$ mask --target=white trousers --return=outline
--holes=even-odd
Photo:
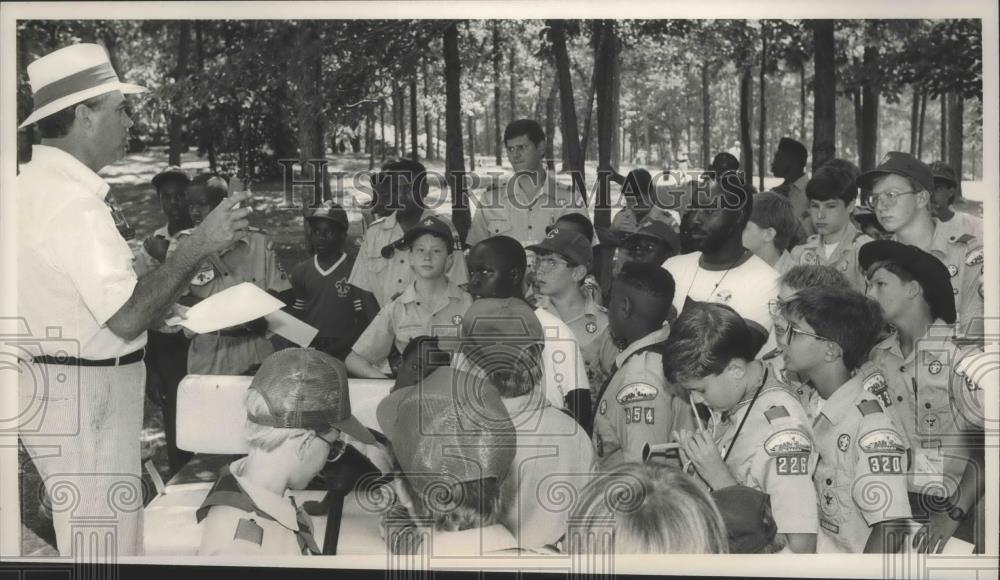
[[[82,367],[21,362],[19,366],[20,437],[41,477],[52,506],[53,520],[60,556],[72,556],[81,562],[113,563],[116,556],[143,555],[142,491],[140,437],[143,420],[145,366],[142,361],[118,367]],[[25,490],[42,496],[43,490]]]

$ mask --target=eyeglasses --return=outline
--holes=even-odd
[[[818,340],[825,341],[830,341],[830,339],[817,334],[806,331],[796,328],[792,324],[788,324],[787,328],[785,331],[786,334],[785,339],[786,343],[790,343],[794,335],[795,334],[799,334],[812,337]]]
[[[546,270],[546,271],[555,269],[560,266],[568,266],[568,262],[548,256],[537,258],[535,262],[537,270]]]
[[[880,201],[884,202],[885,207],[893,207],[901,196],[905,195],[918,193],[918,191],[899,191],[892,190],[884,192],[870,194],[868,202],[869,207],[874,208],[878,206]]]
[[[347,445],[342,440],[338,439],[330,441],[321,435],[317,434],[317,438],[321,440],[329,446],[330,450],[327,459],[327,463],[333,463],[339,460],[343,456],[346,451]]]

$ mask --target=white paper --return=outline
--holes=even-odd
[[[283,302],[251,283],[244,282],[211,296],[188,309],[182,317],[176,315],[166,320],[167,324],[182,326],[196,333],[206,333],[248,322],[275,312],[284,306]]]
[[[318,333],[318,329],[281,310],[279,310],[264,316],[268,322],[268,330],[283,337],[296,344],[302,347],[307,347],[312,341]]]

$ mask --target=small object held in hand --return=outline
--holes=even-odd
[[[693,395],[689,392],[689,402],[697,425],[700,432],[704,432],[705,428],[697,411],[697,409],[693,400]]]
[[[650,445],[649,443],[644,444],[642,451],[642,458],[643,462],[647,461],[653,454],[665,454],[667,451],[680,449],[680,444],[676,442],[668,443]]]

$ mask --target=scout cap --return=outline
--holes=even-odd
[[[444,240],[450,246],[454,246],[455,240],[452,231],[448,224],[438,217],[434,216],[428,216],[423,218],[406,233],[403,238],[405,245],[411,245],[416,239],[425,234],[430,233]]]
[[[650,215],[643,219],[639,224],[636,231],[628,236],[625,241],[627,241],[635,237],[643,236],[653,238],[662,241],[675,251],[680,251],[680,243],[679,236],[676,229],[674,220],[667,214],[662,214],[656,216]]]
[[[502,482],[511,468],[516,450],[516,433],[507,411],[497,391],[484,376],[470,374],[441,367],[415,385],[391,393],[378,404],[377,417],[380,428],[392,444],[393,452],[415,492],[426,501],[433,501],[434,490],[448,485],[493,477]]]
[[[335,223],[346,229],[349,223],[347,214],[343,207],[335,203],[331,203],[328,205],[323,205],[313,208],[307,208],[305,218],[307,221],[318,220],[327,220]]]
[[[885,175],[894,174],[909,178],[925,190],[929,192],[933,191],[933,177],[931,169],[924,163],[910,154],[901,152],[889,152],[882,163],[875,169],[861,174],[858,179],[858,185],[864,189],[871,190],[876,179]]]
[[[569,260],[571,264],[585,266],[589,271],[593,261],[593,253],[591,243],[582,235],[574,231],[557,228],[552,228],[541,242],[527,247],[529,251],[555,253]]]
[[[958,181],[954,169],[949,165],[941,161],[934,161],[930,166],[933,178],[933,182],[936,184],[940,182],[952,186],[958,186]]]
[[[314,349],[292,348],[276,352],[265,359],[253,379],[249,388],[257,391],[263,397],[269,411],[268,415],[252,415],[247,417],[251,422],[269,427],[307,429],[321,434],[335,428],[367,444],[375,444],[375,438],[351,413],[347,374],[344,364],[330,355]]]
[[[759,553],[775,540],[777,529],[772,514],[770,496],[760,491],[741,485],[735,485],[713,491],[711,494],[723,518],[728,535],[729,549],[730,553],[745,554]]]
[[[908,272],[922,286],[924,298],[930,307],[931,315],[948,323],[954,323],[956,319],[956,311],[953,291],[950,280],[951,275],[948,269],[938,258],[913,246],[890,240],[875,240],[860,247],[858,261],[865,273],[874,263],[885,260],[892,261]]]
[[[33,111],[17,128],[23,128],[66,108],[97,96],[116,91],[126,94],[142,93],[148,91],[145,87],[121,82],[111,63],[106,49],[98,44],[82,43],[64,47],[39,58],[26,67],[34,104]]]
[[[153,177],[151,181],[154,188],[159,189],[162,183],[167,180],[176,180],[187,184],[191,182],[190,177],[178,166],[169,166]]]

